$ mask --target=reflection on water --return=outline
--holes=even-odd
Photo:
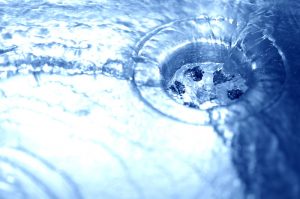
[[[86,2],[81,0],[69,1],[52,0],[38,1],[20,1],[2,0],[0,6],[0,198],[113,198],[163,198],[209,198],[273,198],[300,198],[300,160],[296,158],[300,145],[298,133],[300,128],[298,102],[300,98],[298,57],[300,50],[299,32],[300,4],[296,1],[224,0],[194,1],[190,0],[176,1],[146,0],[142,1],[94,0]],[[210,72],[208,68],[203,68],[200,76],[188,68],[190,74],[179,76],[183,69],[201,60],[208,61],[207,57],[222,67]],[[177,103],[165,92],[164,81],[177,82],[174,92],[196,94],[193,100]],[[210,84],[214,84],[214,79],[229,90],[205,93],[207,89],[197,91],[182,89],[182,83],[192,82],[191,88],[207,88],[202,81],[210,80]],[[226,74],[233,74],[246,80],[244,92],[232,102],[228,103],[220,99],[229,100],[239,95],[235,83],[231,83]],[[215,100],[206,97],[215,92],[221,96],[217,104],[207,107],[205,103]],[[186,45],[198,43],[209,45],[189,51]],[[219,50],[224,43],[226,50]],[[191,104],[197,100],[196,107]]]

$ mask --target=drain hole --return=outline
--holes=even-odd
[[[247,79],[237,72],[226,72],[223,67],[227,53],[227,49],[221,46],[213,46],[209,44],[194,44],[194,43],[185,46],[179,49],[169,57],[162,67],[163,84],[168,95],[178,103],[191,108],[198,109],[208,109],[222,105],[227,105],[241,98],[248,88],[247,83],[246,85]],[[207,54],[203,54],[202,50],[206,50]]]
[[[192,80],[197,82],[202,80],[204,72],[199,66],[197,66],[190,69],[188,69],[184,72],[184,76],[188,78],[191,78]]]
[[[233,90],[228,90],[227,93],[227,95],[229,99],[234,100],[240,98],[243,94],[244,92],[239,89],[231,89]]]
[[[181,96],[185,93],[185,88],[184,84],[178,81],[175,81],[173,85],[171,85],[169,89],[174,93]]]

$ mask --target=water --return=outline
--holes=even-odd
[[[214,198],[218,199],[245,198],[300,198],[299,182],[300,164],[298,156],[299,144],[299,64],[299,22],[300,5],[297,1],[223,0],[192,1],[188,0],[178,1],[121,1],[117,0],[67,1],[52,0],[44,1],[9,1],[0,1],[0,198],[73,198],[137,199],[146,198],[167,199]],[[190,72],[195,67],[200,67],[201,73]]]

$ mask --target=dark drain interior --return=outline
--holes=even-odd
[[[249,76],[244,70],[244,74],[239,71],[227,71],[223,64],[233,63],[228,61],[230,54],[227,48],[223,45],[200,43],[192,43],[178,49],[166,59],[161,69],[163,78],[162,83],[168,95],[177,102],[191,108],[200,109],[207,109],[222,105],[227,105],[240,99],[248,89],[247,80]]]

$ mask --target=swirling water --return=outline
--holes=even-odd
[[[114,0],[66,1],[54,0],[36,1],[0,0],[0,198],[113,198],[154,198],[158,199],[223,198],[300,198],[300,162],[298,157],[300,120],[299,60],[300,44],[299,37],[300,5],[299,1],[225,0],[184,0],[168,1],[160,0],[126,1]],[[248,92],[238,102],[215,107],[201,110],[185,107],[171,99],[164,91],[160,81],[171,79],[182,60],[193,60],[198,54],[185,48],[186,44],[201,42],[200,56],[195,60],[221,62],[229,73],[238,73],[247,80]],[[172,56],[180,51],[179,56]]]

